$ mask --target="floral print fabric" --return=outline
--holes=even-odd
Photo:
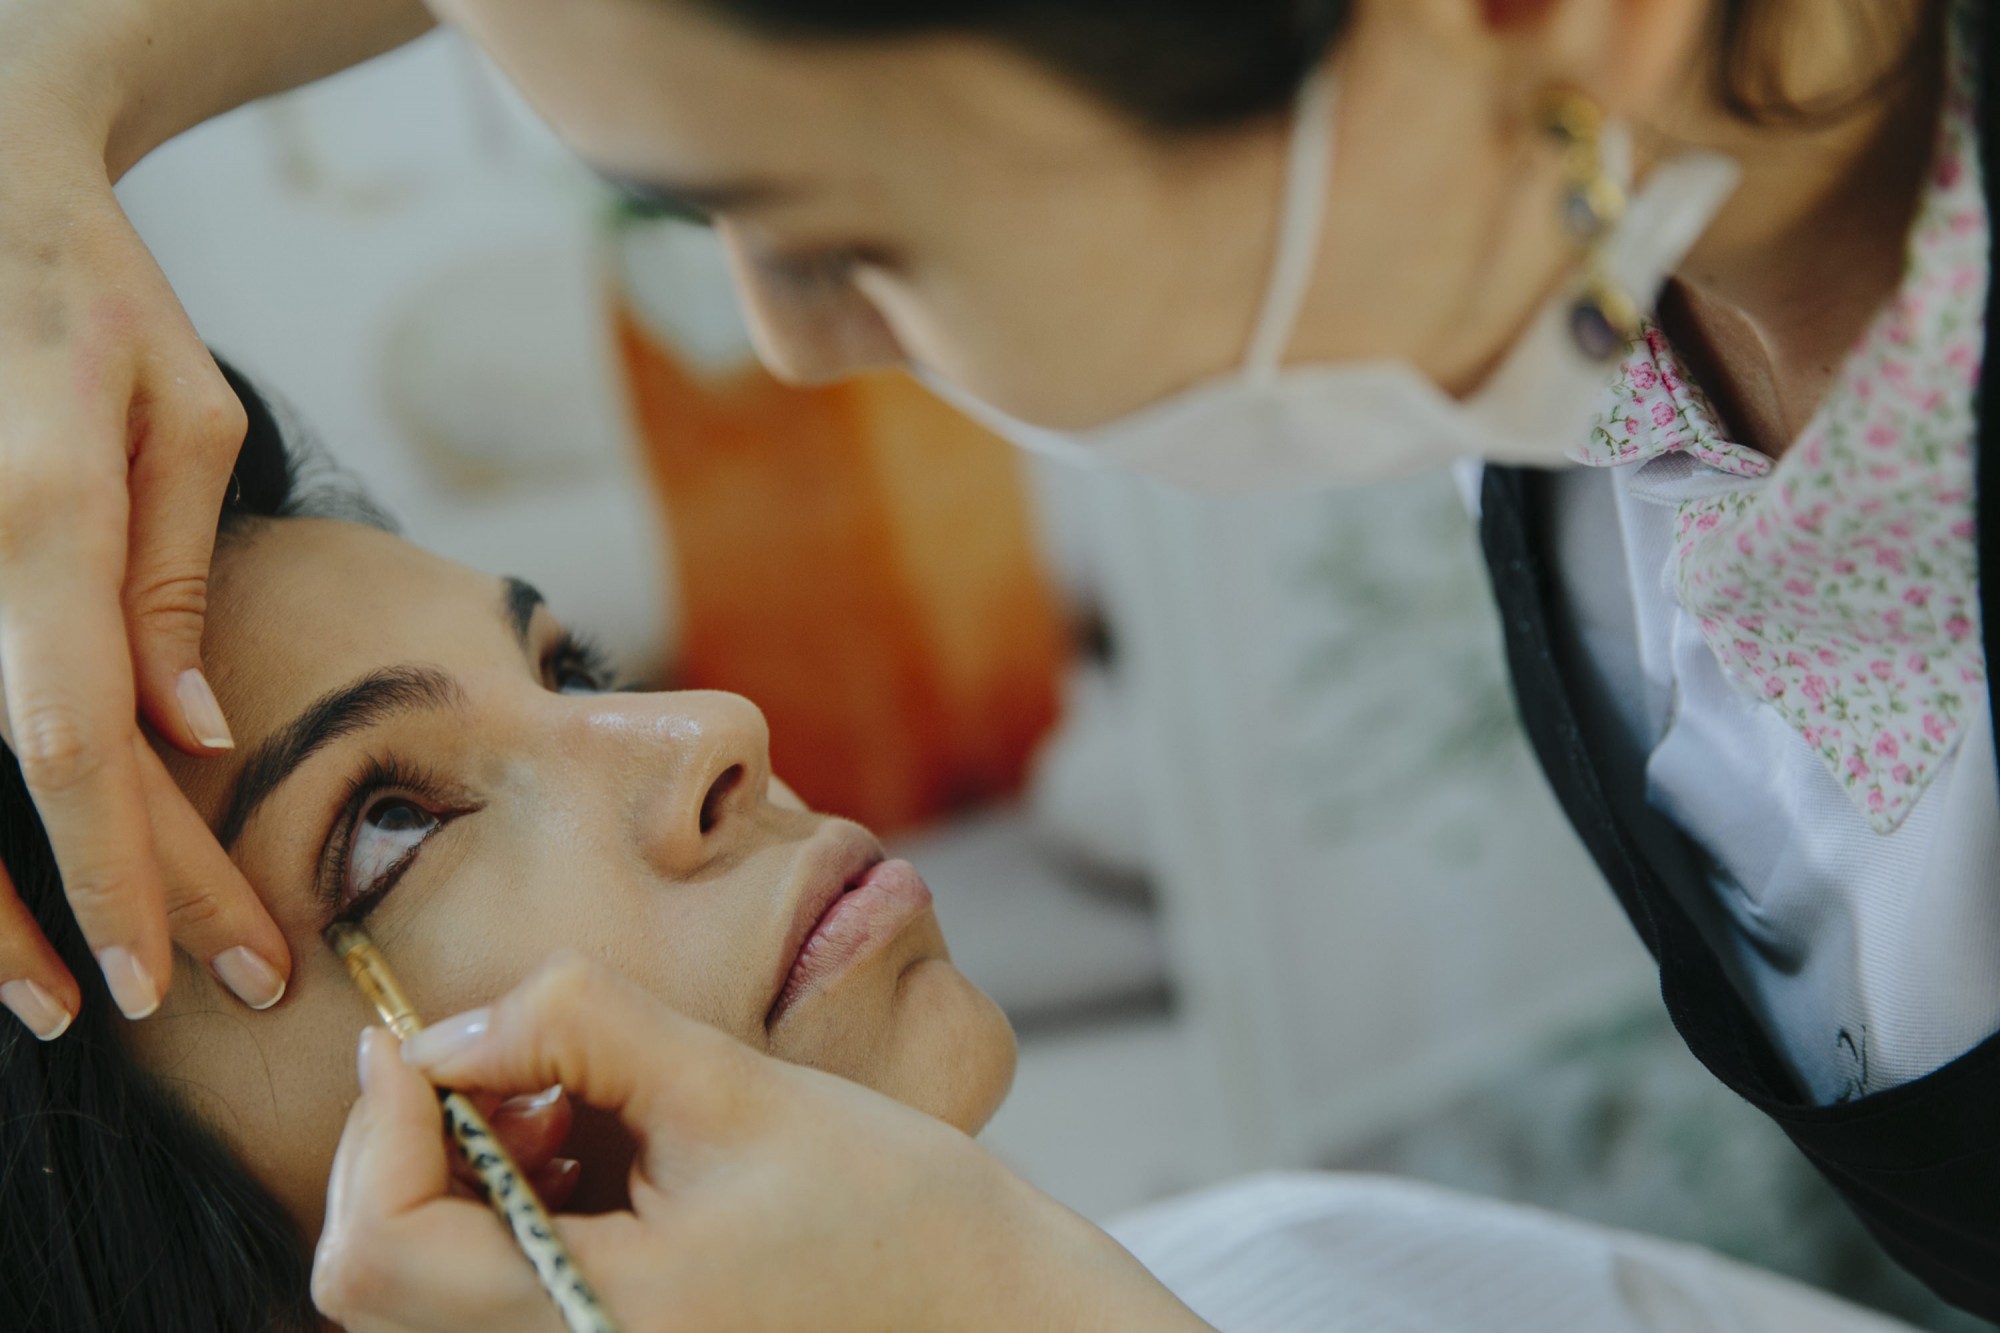
[[[1898,829],[1960,738],[1968,700],[1985,689],[1987,667],[1980,637],[1973,479],[1974,392],[1984,348],[1989,233],[1968,73],[1956,60],[1933,168],[1914,226],[1905,281],[1860,341],[1819,413],[1780,462],[1734,443],[1664,336],[1654,328],[1631,350],[1579,462],[1600,466],[1634,464],[1677,450],[1744,484],[1681,505],[1666,579],[1731,680],[1783,714],[1880,834]]]

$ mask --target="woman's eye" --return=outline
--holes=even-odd
[[[569,695],[587,695],[609,693],[614,687],[594,669],[582,667],[560,669],[556,677],[555,686],[558,693]]]
[[[370,806],[355,823],[347,861],[347,884],[343,886],[343,901],[354,902],[370,894],[443,824],[440,818],[406,797],[383,797]]]

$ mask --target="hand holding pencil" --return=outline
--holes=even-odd
[[[636,1145],[625,1210],[562,1219],[570,1251],[629,1333],[713,1333],[717,1330],[810,1330],[814,1333],[1059,1328],[1145,1329],[1152,1333],[1205,1328],[1111,1238],[1022,1182],[964,1133],[862,1086],[765,1056],[724,1033],[677,1014],[606,969],[569,959],[552,962],[489,1008],[435,1023],[398,1050],[378,1031],[363,1045],[364,1084],[334,1166],[313,1290],[323,1312],[353,1333],[551,1333],[559,1327],[540,1285],[485,1207],[452,1194],[435,1085],[509,1096],[561,1083],[575,1102],[617,1114]]]
[[[531,1182],[468,1094],[458,1090],[437,1090],[444,1125],[489,1206],[505,1222],[570,1333],[620,1333],[575,1262]],[[408,1042],[422,1032],[422,1024],[385,959],[360,926],[338,921],[325,932],[329,944],[345,964],[353,980],[397,1038]],[[364,1035],[362,1074],[365,1089],[370,1066],[367,1043],[378,1038]]]

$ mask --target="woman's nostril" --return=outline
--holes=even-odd
[[[704,798],[700,814],[700,831],[704,836],[713,829],[721,817],[724,803],[744,778],[745,772],[741,763],[729,767],[714,780]]]

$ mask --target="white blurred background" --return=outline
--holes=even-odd
[[[1096,1218],[1256,1167],[1352,1162],[1413,1172],[1693,1237],[1824,1281],[1828,1260],[1799,1234],[1837,1224],[1769,1130],[1708,1086],[1664,1030],[1649,964],[1551,803],[1513,724],[1469,519],[1448,479],[1298,501],[1215,504],[1037,463],[1033,481],[1047,563],[1076,616],[1106,624],[1113,652],[1075,668],[1066,716],[1021,800],[977,811],[903,841],[933,884],[956,957],[1015,1017],[1024,1041],[1017,1091],[986,1141],[1037,1183]],[[461,42],[440,34],[329,83],[241,111],[161,150],[119,192],[208,341],[286,403],[424,544],[479,567],[528,577],[638,674],[658,673],[675,659],[678,598],[660,507],[644,477],[609,341],[601,275],[609,200]],[[686,317],[725,347],[742,336],[717,278],[687,280]],[[1860,1291],[1923,1315],[1891,1278]]]

